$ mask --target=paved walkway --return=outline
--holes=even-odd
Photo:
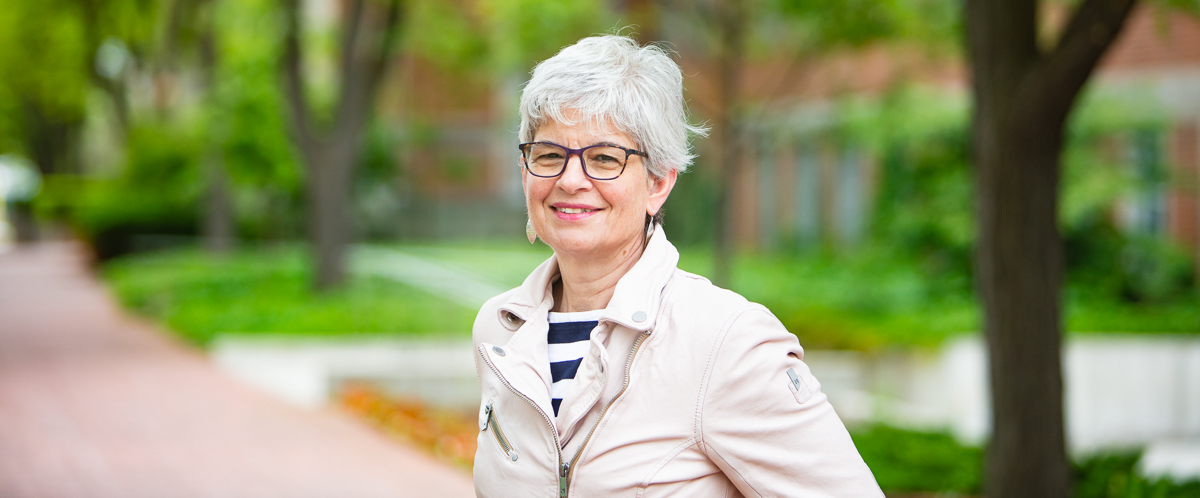
[[[245,388],[220,374],[202,356],[181,346],[148,325],[122,315],[98,283],[86,273],[78,247],[66,244],[49,244],[0,254],[0,496],[7,497],[424,497],[474,496],[469,474],[445,466],[412,449],[393,442],[341,414],[329,411],[310,411],[294,408]]]

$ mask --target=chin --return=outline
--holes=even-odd
[[[561,234],[561,233],[552,237],[552,242],[547,242],[555,251],[567,253],[586,253],[595,251],[601,248],[602,244],[599,244],[595,237],[590,234],[576,233]]]

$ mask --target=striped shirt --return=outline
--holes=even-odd
[[[552,406],[556,417],[563,399],[570,389],[577,371],[590,346],[590,333],[597,325],[603,309],[583,312],[559,313],[549,312],[548,352],[552,382],[551,390]]]

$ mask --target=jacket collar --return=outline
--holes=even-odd
[[[654,328],[662,297],[662,292],[676,269],[679,257],[678,251],[667,239],[663,228],[659,225],[654,231],[639,261],[618,281],[612,298],[600,320],[613,322],[633,330],[646,331]],[[552,255],[528,276],[524,282],[498,310],[500,322],[511,330],[516,331],[522,322],[534,319],[540,309],[548,310],[553,306],[552,285],[559,277],[557,255]]]

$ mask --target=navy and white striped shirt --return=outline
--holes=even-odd
[[[590,333],[597,325],[603,309],[583,312],[559,313],[549,312],[548,350],[552,383],[551,390],[552,406],[556,417],[563,399],[570,389],[578,369],[590,346]]]

